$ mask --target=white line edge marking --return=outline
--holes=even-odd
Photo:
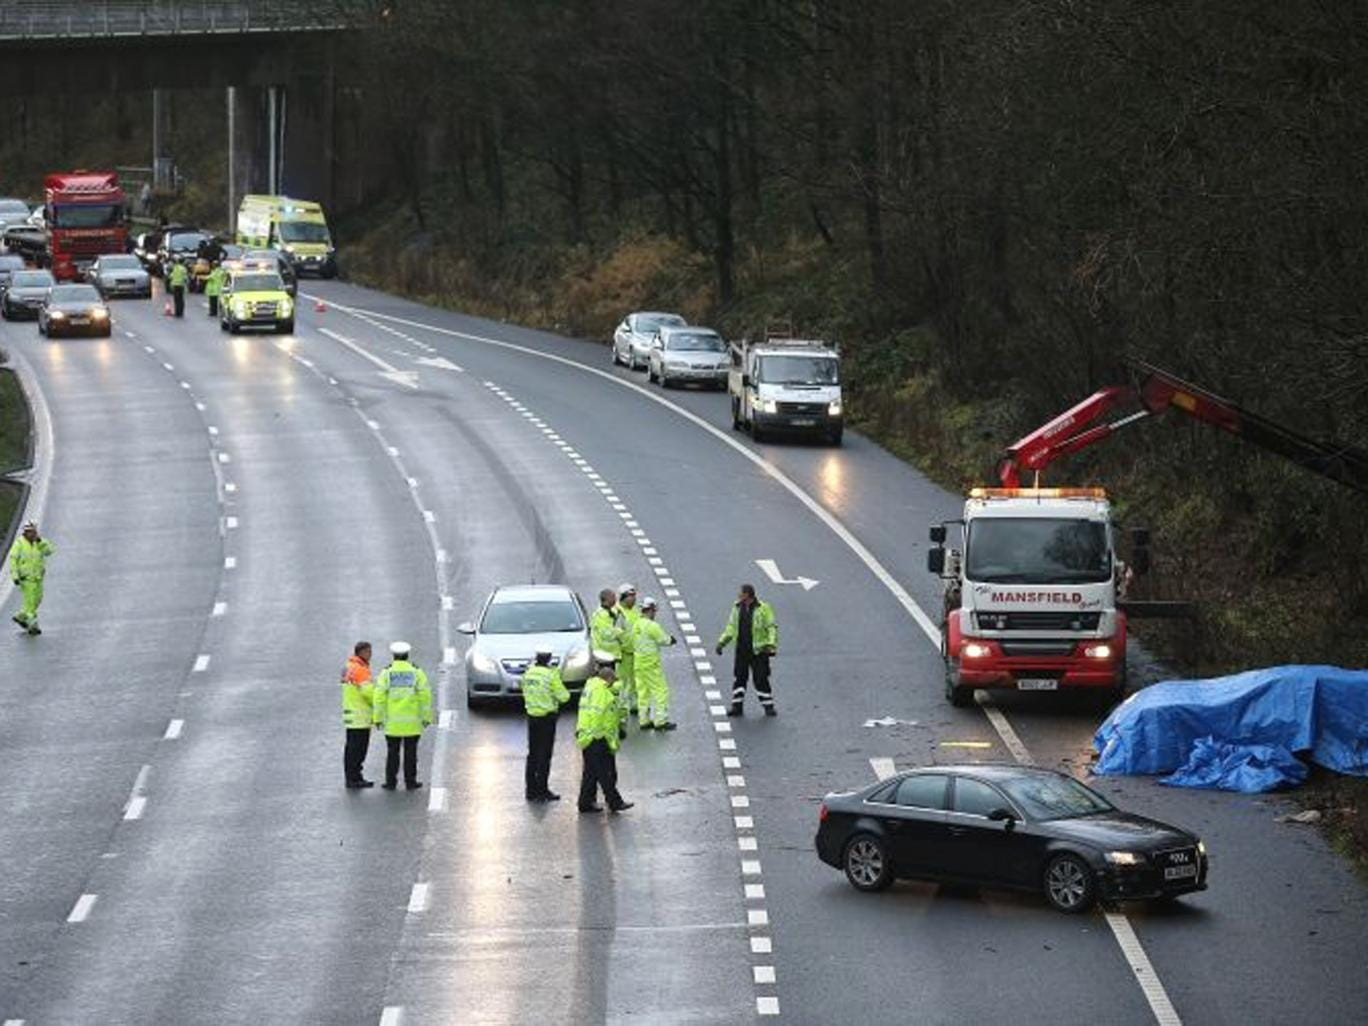
[[[171,719],[164,733],[164,739],[177,739],[181,736],[184,724],[184,719]]]
[[[211,657],[207,654],[199,654],[195,661],[192,672],[205,672],[209,668]]]
[[[78,898],[67,918],[67,922],[72,923],[85,922],[98,899],[98,895],[91,893],[83,893]]]
[[[430,792],[428,808],[432,812],[440,811],[445,808],[447,796],[447,788],[443,787],[433,787]]]
[[[379,1022],[380,1026],[400,1026],[403,1011],[402,1006],[386,1006],[383,1010]]]
[[[1123,914],[1111,911],[1104,911],[1105,918],[1143,993],[1158,1023],[1162,1026],[1181,1026],[1181,1020],[1147,956],[1128,918]]]
[[[130,800],[126,808],[123,819],[127,821],[133,821],[141,819],[147,800],[144,796],[138,795],[134,795]]]
[[[429,884],[425,882],[418,882],[413,885],[407,909],[409,913],[420,913],[427,910],[429,898]]]

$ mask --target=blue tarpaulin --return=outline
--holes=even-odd
[[[1164,782],[1182,786],[1217,787],[1254,793],[1303,780],[1290,765],[1299,755],[1334,771],[1368,776],[1368,673],[1327,666],[1291,665],[1251,671],[1227,677],[1158,683],[1133,695],[1103,722],[1093,740],[1100,757],[1093,770],[1100,774],[1172,774]]]

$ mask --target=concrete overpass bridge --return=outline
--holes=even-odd
[[[5,0],[0,3],[0,96],[153,90],[155,108],[161,90],[217,88],[223,90],[234,196],[250,191],[287,192],[335,204],[347,191],[338,145],[338,71],[347,39],[360,33],[367,5],[339,0]],[[160,117],[154,113],[154,136],[159,135]],[[162,155],[154,140],[154,156]]]

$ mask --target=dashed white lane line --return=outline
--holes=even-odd
[[[219,452],[217,455],[218,462],[225,464],[231,462],[231,458],[229,454],[225,452]]]
[[[454,711],[450,709],[445,709],[440,712],[439,716],[438,725],[439,729],[450,729],[453,725]]]
[[[125,810],[123,819],[127,821],[140,820],[146,805],[146,797],[138,795],[131,798]]]
[[[982,710],[1003,741],[1015,760],[1022,765],[1034,765],[1034,759],[1001,710],[991,704],[981,700],[982,692],[976,692],[975,696]]]
[[[211,615],[215,617],[223,616],[227,612],[228,604],[224,601],[216,601],[213,607]]]
[[[237,563],[236,557],[232,556],[227,556],[224,560],[224,565],[225,569],[232,569],[236,567]]]
[[[752,967],[754,980],[755,984],[774,984],[776,981],[775,967],[766,965],[757,965]]]
[[[237,491],[237,487],[236,483],[227,480],[224,484],[224,488],[225,492],[233,493]]]
[[[1105,911],[1105,917],[1152,1011],[1159,1026],[1181,1026],[1181,1020],[1147,956],[1128,918],[1122,913]]]
[[[443,660],[444,664],[452,665],[456,663],[457,659],[457,649],[453,646],[444,647]]]
[[[184,719],[171,719],[164,733],[164,739],[171,740],[177,739],[181,737],[184,725]]]
[[[379,1026],[401,1026],[403,1010],[402,1006],[386,1006],[383,1010],[379,1022]]]
[[[757,1014],[763,1016],[778,1016],[780,1012],[778,998],[774,996],[758,996],[756,1000],[757,1010]]]
[[[749,926],[764,926],[769,925],[769,919],[767,910],[761,909],[747,909],[747,921]]]
[[[25,1019],[5,1019],[2,1026],[25,1026]]]
[[[429,883],[421,882],[413,885],[407,908],[408,913],[420,913],[426,911],[429,901]]]
[[[445,808],[447,800],[447,788],[443,787],[433,787],[430,792],[429,798],[428,809],[431,812],[441,811]]]
[[[78,923],[86,921],[98,899],[98,895],[91,893],[83,893],[78,898],[67,918],[68,923]]]
[[[897,773],[893,758],[881,757],[873,757],[868,760],[877,779],[882,780],[887,779]]]
[[[210,664],[211,658],[209,654],[199,654],[196,659],[192,671],[197,673],[207,671]]]
[[[238,517],[230,515],[225,518],[225,525],[226,529],[231,530],[237,529],[239,525],[239,521]]]
[[[753,936],[750,943],[752,953],[759,954],[767,954],[772,953],[772,941],[770,937],[757,936]]]

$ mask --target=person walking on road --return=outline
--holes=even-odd
[[[417,751],[419,738],[423,729],[432,723],[432,697],[425,672],[410,661],[411,647],[408,642],[396,641],[390,645],[392,661],[376,678],[373,693],[373,712],[376,729],[385,731],[387,744],[386,777],[383,787],[387,790],[395,790],[400,764],[401,750],[406,788],[410,790],[421,788],[423,784],[417,780]]]
[[[168,275],[167,283],[172,295],[175,317],[179,318],[183,317],[186,291],[189,279],[189,273],[183,261],[175,261]]]
[[[356,643],[341,676],[343,722],[346,733],[344,752],[345,786],[349,789],[360,789],[373,787],[372,781],[363,778],[363,764],[369,748],[370,734],[373,722],[373,691],[370,663],[373,648],[369,642],[361,641]]]
[[[46,562],[55,550],[51,542],[41,537],[36,522],[31,520],[25,524],[22,534],[15,542],[10,555],[10,570],[12,578],[22,597],[22,608],[12,619],[32,636],[42,634],[38,621],[38,610],[43,598],[43,583],[46,571]]]
[[[208,315],[211,319],[219,315],[219,302],[222,291],[223,284],[227,276],[227,271],[219,264],[215,264],[208,275],[205,282],[205,293],[208,305]]]
[[[749,678],[753,675],[756,693],[766,716],[777,716],[770,680],[770,659],[777,655],[778,629],[773,610],[769,603],[758,600],[753,584],[743,583],[740,587],[738,599],[731,609],[728,622],[716,645],[716,653],[720,656],[728,644],[735,641],[734,678],[731,703],[727,715],[734,717],[743,715],[743,703]]]
[[[559,671],[552,663],[553,653],[542,649],[535,654],[535,663],[524,672],[521,686],[528,726],[528,750],[525,769],[525,799],[531,802],[559,801],[560,796],[549,789],[549,776],[560,706],[568,702],[571,697],[562,680]]]
[[[576,731],[576,742],[582,753],[583,765],[578,801],[579,813],[602,812],[596,800],[600,789],[611,812],[619,813],[633,807],[633,803],[624,800],[617,788],[616,754],[621,740],[621,713],[614,685],[616,678],[611,653],[600,652],[594,654],[598,665],[597,673],[587,681],[580,698]]]
[[[634,671],[637,679],[639,720],[641,729],[673,731],[678,725],[669,720],[669,685],[661,663],[660,647],[675,644],[675,639],[656,620],[658,605],[654,598],[647,597],[642,604],[640,617],[637,622],[633,633]]]
[[[616,668],[622,701],[627,712],[633,715],[638,714],[640,701],[636,683],[633,644],[634,630],[640,614],[636,607],[637,592],[634,585],[624,581],[618,588],[618,603],[614,610],[616,626],[619,630],[620,658]]]

